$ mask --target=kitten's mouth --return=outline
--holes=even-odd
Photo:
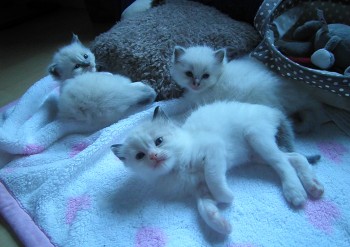
[[[155,169],[161,166],[162,166],[162,165],[166,159],[167,158],[161,158],[159,159],[154,161],[153,168]]]
[[[199,85],[195,85],[191,84],[190,87],[193,91],[197,91],[201,89]]]
[[[95,72],[96,70],[96,68],[95,67],[90,65],[90,66],[87,67],[86,70],[91,72]]]

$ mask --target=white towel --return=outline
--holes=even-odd
[[[313,167],[319,179],[325,185],[325,194],[321,200],[308,200],[304,208],[294,209],[285,201],[278,177],[270,167],[253,164],[236,168],[227,174],[229,183],[235,195],[234,203],[223,208],[223,213],[232,224],[233,230],[229,236],[223,236],[210,229],[199,216],[194,199],[190,198],[180,201],[170,201],[155,196],[152,192],[152,187],[134,177],[110,151],[110,145],[122,142],[128,131],[141,122],[151,118],[155,106],[160,105],[171,117],[187,109],[179,100],[155,103],[102,130],[83,134],[71,134],[56,140],[43,151],[32,155],[11,155],[1,164],[0,177],[0,213],[9,223],[26,246],[95,247],[152,247],[195,247],[200,246],[251,247],[264,246],[268,247],[333,246],[341,247],[350,246],[350,199],[349,195],[350,181],[350,139],[332,124],[324,125],[319,133],[297,138],[296,149],[305,154],[322,154],[322,160]],[[29,114],[23,105],[21,112],[25,113],[12,121],[19,127],[28,120]],[[41,86],[51,84],[50,78],[44,78],[37,87],[30,90],[42,90]],[[35,108],[41,104],[39,100]]]

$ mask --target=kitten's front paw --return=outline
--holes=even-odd
[[[232,202],[234,198],[233,192],[231,191],[226,191],[225,194],[217,195],[212,195],[214,196],[216,201],[220,203],[232,203]]]
[[[298,207],[302,206],[306,201],[307,199],[307,195],[303,187],[286,185],[283,185],[283,189],[284,195],[287,201],[293,205],[293,206]]]
[[[226,235],[231,233],[232,229],[231,224],[221,215],[219,210],[217,207],[215,202],[211,199],[205,198],[207,199],[201,198],[198,201],[198,208],[199,212],[203,219],[211,228],[220,233]]]
[[[213,229],[222,234],[228,235],[229,234],[232,232],[232,227],[230,223],[223,217],[220,214],[217,210],[213,210],[210,208],[205,209],[207,210],[209,215],[211,225],[210,223],[210,225]]]
[[[134,82],[133,84],[139,91],[139,104],[148,104],[154,102],[154,101],[156,98],[157,94],[153,88],[141,82]]]
[[[312,184],[308,187],[306,189],[309,194],[314,198],[316,199],[320,198],[323,194],[324,192],[324,188],[322,184],[316,179],[313,179],[312,182]]]

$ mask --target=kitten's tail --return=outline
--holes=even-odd
[[[294,134],[291,123],[290,122],[287,118],[282,118],[276,134],[276,141],[280,149],[286,152],[293,152],[294,150]],[[317,163],[321,158],[321,156],[317,154],[318,155],[311,155],[305,156],[309,163],[313,165]]]
[[[278,127],[277,132],[275,137],[276,139],[277,144],[281,150],[285,151],[286,152],[293,152],[294,150],[294,134],[291,123],[290,123],[288,119],[283,115],[283,118],[281,118],[281,121],[279,126]]]
[[[310,164],[315,165],[313,164],[319,163],[317,162],[321,159],[321,155],[308,155],[310,156],[306,156],[306,158]]]

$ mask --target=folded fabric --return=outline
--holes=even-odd
[[[291,208],[284,199],[278,177],[270,167],[256,164],[251,164],[234,169],[227,174],[229,183],[235,195],[234,203],[222,208],[224,216],[232,222],[233,232],[228,236],[223,236],[209,229],[198,215],[194,198],[174,201],[157,196],[153,193],[152,186],[135,177],[110,151],[110,145],[122,142],[128,132],[142,121],[148,121],[152,116],[154,107],[160,105],[169,116],[175,116],[186,111],[187,107],[179,99],[154,103],[134,113],[110,126],[97,131],[67,135],[55,141],[41,153],[30,155],[12,155],[6,161],[0,158],[0,213],[13,228],[25,246],[100,247],[118,246],[153,247],[177,246],[187,247],[206,246],[249,247],[266,246],[270,247],[329,246],[345,247],[350,245],[350,203],[348,192],[350,185],[350,139],[331,123],[324,125],[319,133],[297,138],[296,149],[305,154],[322,154],[322,160],[313,167],[319,179],[325,185],[325,195],[319,200],[308,200],[305,206],[299,209]],[[51,84],[50,78],[45,78],[40,83],[47,85]],[[52,92],[53,88],[47,91],[47,97]],[[22,115],[16,119],[26,120]],[[16,122],[18,129],[23,125]],[[28,131],[27,136],[33,134]]]
[[[2,113],[2,120],[0,124],[0,151],[11,154],[20,154],[27,155],[39,153],[47,149],[50,145],[64,136],[74,133],[87,133],[98,130],[103,127],[99,122],[89,124],[71,119],[57,117],[57,102],[59,95],[59,85],[49,76],[37,82],[11,107]],[[136,110],[141,110],[144,106],[140,105],[138,106],[134,105],[124,114],[126,116]]]

